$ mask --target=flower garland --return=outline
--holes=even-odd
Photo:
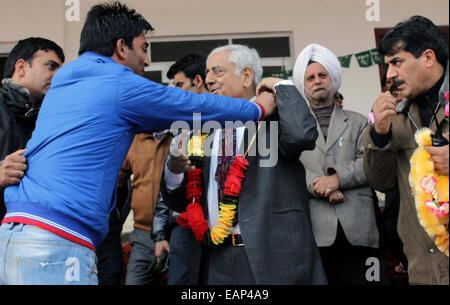
[[[201,205],[202,191],[202,175],[203,171],[201,168],[204,154],[202,147],[204,141],[207,135],[197,136],[193,135],[188,145],[189,149],[189,158],[196,169],[192,170],[187,173],[186,198],[189,203],[185,211],[178,216],[177,223],[184,227],[191,228],[197,240],[211,246],[216,246],[221,244],[229,235],[231,231],[236,212],[238,200],[246,170],[249,164],[245,157],[237,155],[234,159],[228,171],[224,187],[224,201],[219,203],[219,217],[217,225],[210,229],[204,216],[203,209]]]
[[[415,135],[415,139],[419,146],[411,157],[411,170],[409,175],[409,179],[413,194],[415,198],[415,202],[418,218],[427,233],[434,242],[438,249],[449,256],[449,235],[448,231],[449,213],[449,176],[439,176],[434,169],[434,164],[429,153],[423,147],[431,145],[431,137],[432,131],[426,127],[417,131]],[[445,97],[448,101],[448,92]],[[448,118],[448,110],[446,115]],[[446,108],[448,109],[448,102]]]

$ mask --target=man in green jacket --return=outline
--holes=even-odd
[[[449,257],[439,250],[419,222],[414,199],[408,178],[410,171],[410,159],[417,147],[413,134],[422,127],[428,127],[434,132],[440,129],[448,140],[449,123],[444,119],[445,95],[448,90],[448,49],[444,39],[438,28],[429,19],[419,16],[413,16],[408,20],[398,24],[384,36],[380,47],[380,51],[388,65],[387,79],[392,78],[397,86],[401,96],[406,99],[397,105],[394,97],[388,92],[384,92],[378,97],[373,106],[374,122],[365,134],[364,140],[365,144],[364,167],[369,183],[376,189],[382,192],[390,191],[398,185],[401,202],[397,229],[404,246],[404,251],[408,260],[409,283],[414,284],[449,284]],[[449,144],[439,147],[425,147],[432,157],[437,174],[449,176]]]

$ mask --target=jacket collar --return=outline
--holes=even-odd
[[[329,126],[327,138],[325,151],[328,151],[337,141],[344,132],[348,126],[347,119],[348,121],[348,117],[346,114],[343,109],[340,108],[335,106],[332,113]]]
[[[118,63],[115,61],[110,57],[104,56],[94,52],[88,51],[86,52],[84,52],[80,57],[80,59],[84,59],[91,60],[103,63]]]
[[[2,79],[3,88],[1,90],[4,96],[4,100],[3,102],[14,115],[19,118],[24,119],[36,120],[39,111],[39,107],[36,107],[31,103],[29,90],[13,80],[9,78]]]
[[[344,110],[334,105],[329,125],[328,130],[327,140],[325,141],[320,125],[317,123],[316,128],[318,132],[319,136],[316,142],[316,147],[324,153],[330,149],[339,138],[348,126],[347,119],[348,121],[348,117]],[[314,112],[309,104],[311,114],[312,114],[317,122],[317,119]]]
[[[444,108],[446,104],[445,96],[445,93],[449,91],[449,62],[447,62],[447,64],[444,81],[443,84],[440,89],[439,94],[439,102]]]

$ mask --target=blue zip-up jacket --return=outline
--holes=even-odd
[[[5,190],[5,199],[7,210],[3,223],[14,222],[36,225],[70,240],[93,249],[103,240],[108,230],[108,217],[115,203],[116,189],[118,174],[135,134],[144,132],[168,129],[174,121],[180,120],[188,122],[192,127],[193,113],[201,113],[203,121],[215,120],[224,125],[224,121],[257,121],[262,113],[260,107],[248,101],[209,94],[200,95],[177,88],[164,86],[137,75],[129,68],[117,63],[112,59],[87,51],[78,59],[62,67],[54,76],[51,87],[44,100],[31,140],[27,143],[25,156],[28,164],[28,170],[19,185],[11,186]]]

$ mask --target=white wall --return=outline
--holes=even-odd
[[[365,15],[368,8],[365,0],[318,0],[310,1],[288,0],[281,1],[239,0],[218,1],[214,0],[124,0],[123,2],[134,8],[143,15],[156,29],[151,36],[156,38],[170,36],[260,33],[291,32],[293,39],[294,61],[297,54],[309,43],[316,42],[329,48],[338,56],[353,54],[375,48],[374,28],[390,27],[412,15],[418,14],[428,17],[438,25],[449,25],[449,0],[380,0],[380,20],[376,22],[367,22]],[[80,22],[66,22],[65,13],[68,8],[65,4],[65,0],[0,0],[0,49],[22,38],[32,36],[42,36],[53,40],[64,48],[68,62],[76,58],[79,45],[79,35],[83,25],[84,17],[91,6],[101,1],[87,0],[80,0],[81,18]],[[350,69],[343,69],[343,81],[341,91],[344,96],[344,107],[366,114],[380,91],[378,69],[375,65],[368,68],[360,68],[353,55]]]

